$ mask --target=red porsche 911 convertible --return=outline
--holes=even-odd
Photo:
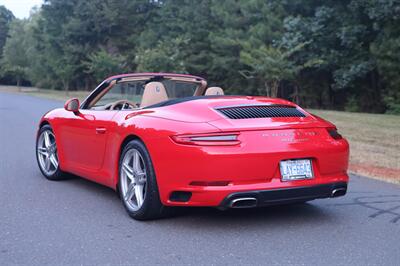
[[[81,104],[77,98],[67,101],[64,107],[50,111],[41,119],[37,137],[36,151],[39,168],[45,177],[51,180],[62,179],[68,172],[115,189],[119,194],[125,208],[131,217],[141,220],[152,219],[162,216],[172,206],[210,206],[222,209],[233,208],[244,208],[309,201],[315,199],[341,196],[346,194],[348,179],[347,171],[349,155],[349,144],[338,132],[334,125],[304,110],[292,102],[280,99],[250,96],[226,96],[220,87],[208,87],[204,79],[197,76],[162,73],[144,73],[114,76],[104,80]]]

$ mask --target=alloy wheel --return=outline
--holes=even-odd
[[[57,154],[57,148],[54,134],[49,130],[44,130],[40,135],[38,140],[37,149],[37,153],[40,166],[44,173],[49,176],[53,175],[58,169],[59,162]]]
[[[132,211],[136,211],[140,209],[144,202],[146,191],[146,183],[147,179],[145,166],[144,161],[140,153],[137,149],[132,148],[126,152],[123,158],[120,173],[121,187],[123,199],[126,204]]]

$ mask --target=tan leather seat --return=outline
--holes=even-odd
[[[207,88],[207,89],[205,93],[205,95],[224,95],[224,92],[222,88],[218,87],[211,87]]]
[[[159,103],[163,101],[169,100],[167,95],[166,90],[163,84],[159,82],[151,82],[147,84],[146,84],[141,102],[140,107],[144,107]]]

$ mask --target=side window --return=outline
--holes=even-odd
[[[145,83],[144,81],[132,81],[128,82],[123,82],[115,84],[112,88],[99,99],[92,107],[92,109],[107,109],[115,103],[119,101],[127,101],[135,105],[135,106],[139,106],[141,101],[144,89]]]

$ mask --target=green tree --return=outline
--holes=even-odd
[[[159,61],[163,58],[169,61],[173,58],[177,60],[175,66],[170,66],[175,62],[169,62],[161,63],[162,66],[154,68],[156,70],[161,68],[187,72],[194,74],[206,76],[209,72],[212,62],[212,55],[210,51],[209,33],[215,28],[215,24],[210,12],[211,0],[205,0],[201,1],[193,0],[167,0],[165,1],[153,1],[158,3],[157,8],[153,15],[147,22],[147,26],[146,31],[141,34],[139,40],[140,47],[135,57],[135,62],[153,61]],[[142,51],[154,58],[147,60],[141,56]],[[146,62],[146,69],[154,66]],[[160,58],[156,60],[157,53],[160,53]],[[174,46],[179,46],[179,52]]]
[[[188,45],[188,41],[180,38],[167,41],[160,41],[155,47],[151,49],[141,48],[137,51],[137,55],[135,59],[137,66],[136,70],[140,72],[170,72],[187,73],[186,61],[181,53],[181,49]]]
[[[307,42],[311,44],[294,58],[298,64],[313,58],[318,58],[322,63],[316,68],[304,70],[301,74],[304,87],[310,87],[309,94],[320,95],[321,105],[328,101],[328,106],[341,107],[347,102],[351,100],[352,104],[356,103],[358,110],[381,112],[385,110],[384,97],[385,99],[385,85],[382,81],[383,73],[379,70],[378,61],[371,49],[382,34],[387,20],[398,25],[398,15],[400,8],[400,3],[393,1],[353,0],[349,1],[315,1],[314,12],[307,12],[304,16],[299,16],[296,11],[285,19],[285,33],[282,39],[282,44],[286,47],[293,47],[303,42]],[[324,96],[328,100],[323,100]]]
[[[321,62],[317,59],[311,59],[303,64],[300,65],[295,63],[292,57],[295,53],[301,51],[306,44],[300,44],[290,50],[286,50],[281,47],[268,46],[264,45],[257,47],[252,46],[248,43],[243,43],[243,49],[240,54],[240,59],[246,66],[250,67],[250,70],[240,71],[246,78],[254,79],[252,78],[259,79],[264,85],[264,91],[261,93],[271,97],[279,97],[279,89],[282,85],[282,81],[290,82],[294,82],[296,79],[299,72],[303,69],[309,67],[313,67]]]
[[[102,49],[88,56],[89,61],[85,62],[86,72],[92,74],[98,83],[106,77],[117,74],[123,72],[126,63],[126,59],[120,55],[108,53],[105,49]]]
[[[209,74],[212,80],[225,88],[230,92],[235,93],[240,93],[255,94],[260,93],[259,89],[260,85],[256,79],[245,79],[241,74],[246,69],[246,65],[241,57],[244,42],[248,42],[252,47],[272,46],[274,42],[280,40],[283,30],[283,22],[284,12],[280,3],[271,1],[255,0],[245,1],[241,0],[239,1],[212,1],[211,12],[216,24],[216,28],[209,33],[210,44],[211,48],[211,66],[209,70]]]
[[[11,22],[10,26],[9,35],[4,46],[3,55],[1,62],[2,68],[5,73],[10,73],[15,77],[16,81],[18,87],[20,87],[22,80],[26,77],[29,64],[27,57],[25,46],[25,38],[24,40],[25,32],[25,28],[24,30],[25,23],[24,21],[15,19]]]
[[[0,59],[2,54],[2,53],[8,34],[10,22],[14,19],[14,17],[11,11],[10,11],[3,6],[0,6]]]
[[[7,54],[23,51],[14,59],[2,60],[2,69],[8,69],[7,75],[1,73],[2,81],[25,79],[36,85],[47,88],[80,89],[92,89],[96,83],[109,75],[119,72],[146,71],[166,71],[196,74],[207,78],[210,85],[222,86],[227,93],[272,95],[292,99],[308,107],[332,108],[376,112],[399,112],[400,102],[399,58],[400,28],[400,2],[392,0],[306,0],[202,0],[134,0],[45,0],[43,6],[31,14],[30,18],[21,22],[20,35],[7,37]],[[12,19],[10,12],[0,7],[0,49],[9,31],[7,26]]]
[[[400,114],[400,63],[400,5],[394,1],[382,0],[383,1],[369,2],[367,6],[368,15],[375,21],[377,27],[382,29],[378,34],[377,38],[373,42],[370,47],[371,53],[376,60],[377,67],[384,89],[384,96],[383,100],[387,106],[388,110],[386,111],[389,113]]]

